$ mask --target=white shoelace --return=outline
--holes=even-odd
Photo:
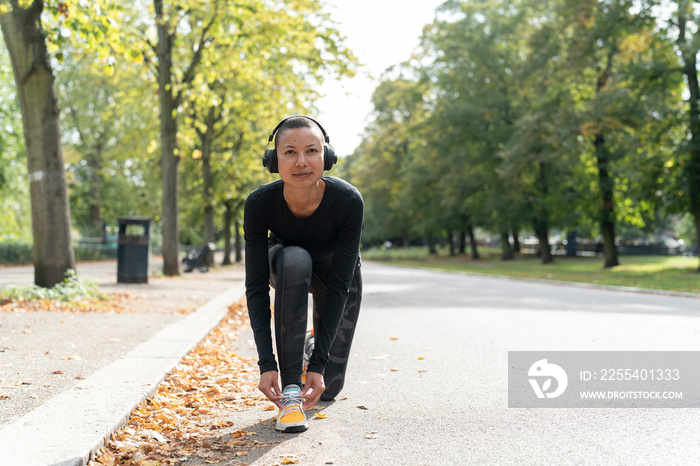
[[[281,401],[283,408],[283,416],[296,409],[302,412],[301,404],[304,400],[300,396],[288,394],[286,394]]]

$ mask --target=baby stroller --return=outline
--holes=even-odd
[[[203,273],[208,272],[207,259],[216,249],[216,245],[213,243],[209,243],[201,247],[190,249],[185,257],[181,261],[184,267],[184,272],[188,273],[196,268]]]

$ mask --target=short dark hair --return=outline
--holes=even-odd
[[[277,131],[275,135],[275,149],[277,146],[277,142],[281,134],[288,130],[300,128],[306,128],[317,129],[322,141],[324,141],[324,131],[318,123],[311,119],[307,117],[303,116],[294,116],[289,118],[281,124]]]

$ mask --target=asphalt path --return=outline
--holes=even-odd
[[[508,351],[700,350],[700,298],[654,295],[394,267],[367,262],[363,263],[364,299],[344,391],[337,401],[320,405],[326,419],[317,419],[310,413],[310,429],[302,434],[284,435],[280,443],[260,450],[246,460],[256,464],[273,464],[285,456],[295,457],[303,464],[518,464],[697,464],[700,452],[700,409],[508,409]],[[263,435],[271,427],[271,412],[241,413],[236,427]],[[252,353],[249,334],[242,334],[240,351]]]

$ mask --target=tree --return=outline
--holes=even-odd
[[[145,75],[143,63],[122,59],[105,68],[98,51],[84,43],[62,47],[62,59],[56,68],[62,115],[62,124],[68,174],[72,223],[84,236],[101,237],[104,223],[115,224],[118,217],[139,215],[152,217],[158,213],[151,207],[159,197],[158,192],[148,193],[153,171],[149,166],[157,162],[147,148],[158,131],[153,109],[156,103]]]
[[[436,21],[425,29],[422,39],[423,46],[430,59],[422,69],[434,85],[436,127],[445,128],[446,154],[451,161],[451,168],[443,172],[445,179],[451,179],[453,185],[466,183],[470,188],[467,193],[462,185],[447,189],[449,193],[459,193],[466,200],[460,214],[469,226],[476,222],[501,234],[504,260],[513,258],[508,239],[508,232],[518,227],[519,215],[523,208],[522,200],[517,196],[518,179],[498,176],[502,161],[498,154],[513,132],[515,122],[523,111],[519,98],[520,86],[518,71],[524,61],[521,46],[523,42],[521,1],[497,2],[482,0],[473,2],[449,1],[442,4]]]
[[[231,186],[244,187],[250,179],[259,178],[241,173],[238,164],[248,165],[247,157],[241,157],[242,148],[251,146],[253,140],[261,142],[276,122],[290,111],[294,113],[311,113],[315,98],[314,85],[332,76],[351,75],[355,59],[342,44],[342,39],[316,1],[287,2],[282,10],[279,5],[251,1],[248,9],[222,8],[212,32],[212,39],[201,59],[200,71],[195,74],[191,86],[185,89],[181,107],[184,118],[180,133],[180,146],[184,153],[190,153],[198,167],[194,168],[188,157],[183,159],[187,167],[185,212],[192,213],[190,225],[204,223],[203,234],[188,233],[210,243],[215,241],[215,212],[221,206],[228,208],[229,222],[235,222],[235,214],[243,193],[231,193]],[[235,33],[222,34],[216,27],[235,28]],[[285,105],[271,106],[269,102],[284,102]]]
[[[23,123],[32,211],[33,248],[36,285],[49,288],[62,281],[67,270],[76,268],[71,237],[71,227],[68,196],[60,131],[59,112],[54,84],[54,75],[49,59],[41,16],[44,9],[44,1],[35,0],[26,8],[21,7],[19,0],[9,0],[1,5],[0,25],[12,64]],[[9,12],[7,2],[11,8]]]
[[[681,54],[682,72],[684,74],[689,95],[688,100],[687,126],[690,139],[687,145],[688,158],[685,162],[684,171],[686,182],[684,187],[688,194],[690,212],[694,219],[696,235],[696,244],[700,258],[700,86],[698,76],[698,67],[697,56],[700,51],[700,34],[698,30],[699,21],[697,17],[698,2],[685,0],[673,2],[677,5],[675,23],[677,30],[677,44]],[[700,264],[697,269],[700,273]]]

